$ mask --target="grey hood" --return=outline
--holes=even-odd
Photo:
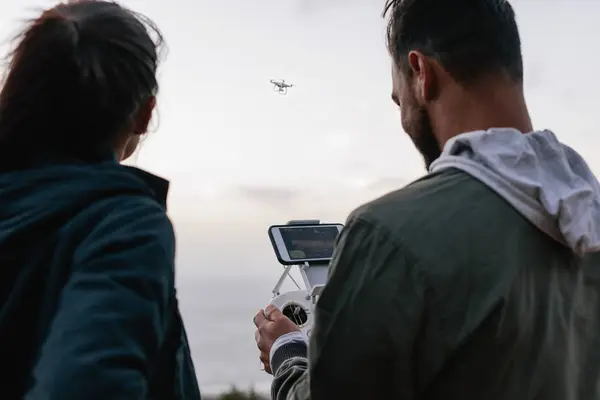
[[[444,147],[441,157],[431,164],[430,172],[437,172],[449,168],[460,169],[482,182],[501,196],[526,218],[543,232],[580,255],[600,250],[600,185],[584,160],[576,151],[558,141],[555,135],[549,131],[538,131],[524,134],[517,130],[505,128],[493,128],[486,131],[478,131],[461,134],[448,141]]]

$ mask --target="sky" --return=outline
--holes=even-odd
[[[160,88],[157,117],[152,131],[131,163],[171,180],[169,210],[178,234],[178,268],[180,277],[219,277],[274,276],[279,272],[267,235],[267,226],[295,219],[319,219],[330,222],[343,222],[350,211],[366,201],[400,187],[424,174],[423,162],[400,126],[398,109],[391,101],[391,66],[384,42],[385,20],[380,17],[385,0],[127,0],[122,3],[151,17],[163,32],[169,49],[159,72]],[[600,137],[593,122],[598,113],[600,57],[594,38],[599,36],[600,1],[592,0],[513,0],[522,36],[526,93],[535,128],[553,130],[560,139],[581,153],[596,173],[600,174]],[[7,0],[0,2],[0,36],[7,39],[21,28],[23,19],[37,15],[34,8],[51,6],[55,1],[31,0]],[[269,79],[283,79],[295,85],[285,97],[273,92]]]

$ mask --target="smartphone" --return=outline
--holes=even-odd
[[[331,261],[337,238],[343,228],[343,224],[318,224],[316,225],[275,225],[270,227],[268,231],[269,236],[278,260],[282,265],[297,265],[306,263],[313,264],[327,264]]]

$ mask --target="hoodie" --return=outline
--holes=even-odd
[[[338,240],[327,283],[313,311],[314,325],[308,347],[300,336],[285,336],[270,356],[273,374],[272,399],[300,399],[539,400],[600,400],[600,275],[598,183],[580,156],[547,131],[524,134],[507,128],[462,134],[447,143],[440,158],[431,165],[431,173],[405,187],[367,203],[351,213]]]
[[[445,146],[441,156],[430,165],[430,172],[434,173],[453,168],[462,170],[492,189],[542,232],[581,255],[600,250],[600,185],[582,157],[571,148],[559,142],[555,135],[547,130],[523,134],[518,130],[506,128],[493,128],[486,131],[479,131],[461,134],[449,140]],[[270,360],[282,346],[299,344],[309,341],[299,331],[278,337],[271,349]],[[279,352],[278,357],[287,357],[286,352]]]
[[[174,285],[174,233],[165,211],[168,182],[138,169],[122,166],[108,156],[98,162],[88,163],[62,159],[41,159],[19,170],[13,170],[4,165],[0,173],[0,292],[3,300],[0,307],[0,362],[3,368],[3,399],[69,399],[200,398],[183,325],[178,311]]]
[[[450,168],[459,169],[479,180],[503,198],[541,231],[580,255],[600,250],[600,185],[584,160],[577,152],[560,142],[552,132],[546,130],[523,134],[518,130],[506,128],[493,128],[486,131],[479,131],[461,134],[449,140],[444,147],[442,155],[430,165],[430,172],[434,173]]]

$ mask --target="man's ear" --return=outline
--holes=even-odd
[[[156,106],[156,97],[152,95],[145,104],[141,106],[133,122],[133,127],[132,131],[134,134],[141,135],[147,133],[150,122],[151,121],[153,112]]]
[[[435,60],[434,60],[418,51],[411,51],[408,56],[408,62],[412,71],[414,88],[414,92],[417,96],[418,100],[421,105],[424,105],[434,100],[438,94],[438,81],[434,65]]]

